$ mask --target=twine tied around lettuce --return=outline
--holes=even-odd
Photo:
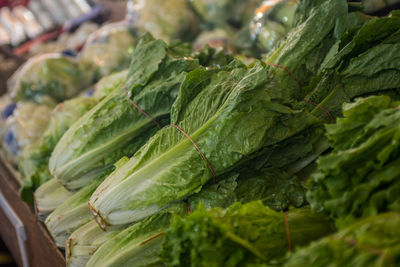
[[[304,85],[303,81],[302,81],[291,71],[286,67],[278,64],[271,63],[265,62],[267,65],[276,67],[280,68],[284,70],[294,79],[298,82],[300,86],[303,86]]]
[[[291,243],[290,232],[289,224],[288,220],[288,216],[286,212],[284,212],[283,215],[285,225],[286,235],[288,246],[288,250],[291,251],[292,251]]]
[[[200,154],[204,161],[206,162],[207,166],[211,173],[213,177],[215,183],[216,175],[210,163],[197,145],[191,137],[184,131],[178,126],[174,124],[169,125],[175,128],[179,131],[192,143],[195,148]],[[125,92],[126,97],[131,104],[141,113],[144,115],[152,121],[160,128],[163,126],[147,113],[140,108],[140,107],[131,99],[130,98],[126,87],[124,83],[122,86]]]
[[[284,70],[294,79],[298,82],[300,86],[304,86],[304,82],[299,79],[295,74],[286,67],[281,65],[270,63],[266,62],[267,65],[276,67],[280,68]],[[330,113],[327,109],[324,108],[320,105],[310,100],[303,100],[303,102],[309,103],[313,105],[321,110],[327,114],[331,121],[335,122],[335,119]]]

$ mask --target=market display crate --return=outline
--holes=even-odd
[[[44,267],[49,266],[53,267],[60,266],[65,266],[65,261],[62,252],[58,249],[44,226],[37,218],[34,208],[21,200],[18,192],[20,184],[18,174],[4,159],[4,157],[0,157],[0,234],[5,243],[19,266],[37,266]]]

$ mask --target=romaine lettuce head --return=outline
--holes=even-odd
[[[134,49],[137,39],[135,36],[134,32],[128,24],[124,23],[114,23],[105,25],[89,36],[82,50],[78,56],[79,64],[89,72],[93,73],[96,78],[108,75],[115,71],[120,71],[128,67],[133,49]]]
[[[132,5],[133,10],[135,10],[135,18],[132,25],[141,32],[149,32],[157,39],[161,39],[169,43],[178,40],[190,41],[194,38],[198,30],[198,24],[197,19],[190,7],[188,1],[184,0],[166,0],[162,1],[156,0],[136,0]]]
[[[76,60],[71,57],[63,56],[60,54],[44,54],[31,58],[18,69],[9,80],[7,86],[12,98],[16,101],[25,100],[29,100],[37,102],[41,101],[41,97],[47,96],[56,101],[59,102],[72,97],[78,94],[82,90],[90,85],[93,77],[87,72],[80,69]]]
[[[21,195],[23,199],[29,202],[34,191],[42,184],[51,178],[52,178],[48,168],[48,161],[53,150],[57,143],[61,138],[67,129],[87,111],[95,105],[97,101],[93,99],[84,97],[78,97],[64,102],[57,105],[55,109],[51,113],[50,118],[46,118],[49,123],[43,135],[35,142],[25,147],[22,152],[19,162],[19,169],[22,174],[24,182],[24,186],[21,190]]]
[[[153,134],[159,130],[159,126],[140,112],[130,101],[132,101],[156,120],[162,125],[168,124],[171,107],[178,93],[179,87],[183,80],[186,73],[198,65],[198,60],[182,57],[177,57],[173,51],[161,40],[155,40],[146,34],[141,40],[135,50],[127,78],[122,84],[118,84],[110,94],[72,125],[57,144],[51,156],[49,163],[50,172],[65,185],[68,189],[73,190],[79,189],[98,177],[111,168],[115,162],[124,156],[130,156],[138,150]]]

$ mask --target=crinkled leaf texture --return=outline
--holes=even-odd
[[[169,228],[165,233],[165,239],[163,246],[162,259],[167,266],[246,266],[250,264],[258,264],[265,263],[282,258],[288,250],[288,241],[283,212],[274,211],[263,205],[261,201],[244,204],[236,203],[225,210],[218,208],[208,210],[200,206],[197,210],[186,217],[175,216]],[[296,209],[289,212],[287,216],[289,226],[291,246],[295,247],[306,244],[332,232],[331,224],[322,216],[305,209]]]

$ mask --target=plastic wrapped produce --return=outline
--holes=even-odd
[[[256,7],[262,3],[262,0],[250,0],[246,1],[236,0],[223,0],[219,1],[211,0],[193,0],[189,2],[201,19],[203,23],[213,26],[221,26],[226,24],[230,24],[234,26],[239,26],[243,23],[247,22],[252,17],[252,13]]]
[[[229,31],[222,29],[216,29],[212,31],[205,31],[198,35],[196,39],[193,44],[193,48],[196,50],[200,50],[201,49],[206,45],[208,45],[213,48],[218,49],[223,49],[226,51],[230,51],[232,50],[230,44],[230,36],[231,36]]]
[[[44,97],[49,97],[58,102],[72,97],[76,95],[83,89],[89,86],[92,80],[90,73],[79,68],[77,61],[71,57],[64,56],[60,54],[44,54],[32,58],[19,68],[8,81],[8,89],[14,101],[27,100],[31,100],[37,102],[42,102]]]
[[[173,41],[177,39],[189,40],[193,39],[197,31],[197,27],[198,25],[196,16],[191,9],[187,0],[167,0],[163,1],[155,0],[131,0],[128,6],[128,11],[133,21],[133,25],[141,32],[149,32],[157,39],[161,39],[167,42]]]
[[[23,6],[18,6],[14,8],[13,8],[12,12],[15,17],[21,22],[25,31],[29,38],[34,38],[43,33],[44,29],[43,29],[35,18],[33,14],[30,10]]]
[[[12,102],[10,97],[9,94],[5,94],[0,97],[0,140],[3,140],[3,135],[4,135],[6,119],[12,115],[16,107],[16,104]]]
[[[270,51],[276,46],[279,41],[285,37],[294,24],[296,8],[297,6],[296,2],[292,0],[285,1],[279,0],[273,0],[269,1],[264,1],[258,8],[254,10],[254,16],[250,23],[239,31],[235,37],[235,48],[241,51],[247,51],[247,54],[262,53]]]
[[[10,35],[11,39],[11,43],[14,47],[18,45],[22,42],[26,40],[26,37],[24,31],[23,24],[12,15],[11,10],[7,7],[3,7],[0,11],[0,24],[2,24],[3,25]]]
[[[89,36],[79,56],[80,64],[85,68],[91,69],[95,74],[95,76],[100,77],[107,75],[117,70],[121,70],[127,68],[130,62],[130,53],[132,52],[135,45],[136,39],[133,31],[128,24],[122,23],[116,23],[114,24],[109,24],[104,26]]]
[[[47,126],[51,112],[51,108],[45,105],[41,105],[31,102],[19,102],[16,107],[12,116],[8,118],[5,124],[4,139],[2,143],[2,146],[5,151],[7,156],[12,163],[16,164],[23,148],[32,143],[42,136],[43,133]]]
[[[55,25],[56,22],[54,21],[48,12],[44,7],[42,2],[40,1],[29,1],[28,7],[32,12],[40,24],[46,31],[51,29],[56,26]]]

